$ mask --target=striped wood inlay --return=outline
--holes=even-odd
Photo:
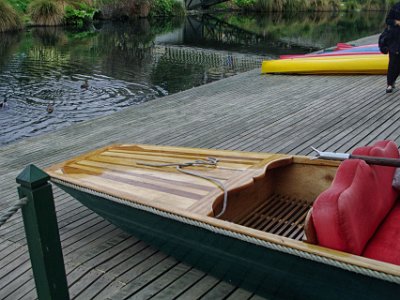
[[[210,214],[212,210],[213,201],[218,197],[223,194],[223,190],[214,181],[180,172],[175,164],[184,164],[213,157],[219,159],[216,166],[201,165],[197,166],[185,166],[184,169],[197,174],[218,180],[225,185],[226,189],[239,188],[249,183],[254,176],[263,174],[267,163],[278,158],[286,157],[285,155],[267,154],[175,147],[143,145],[114,145],[88,153],[48,169],[50,175],[65,181],[114,196],[171,211],[175,208]],[[158,166],[164,164],[174,164],[170,166]]]

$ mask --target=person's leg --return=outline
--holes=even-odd
[[[387,85],[388,87],[392,87],[396,79],[397,65],[396,67],[397,59],[397,55],[393,53],[389,52],[389,60],[387,76]]]
[[[395,59],[393,65],[394,63],[394,79],[392,85],[393,88],[394,86],[396,81],[400,73],[400,56],[399,54],[395,54]]]

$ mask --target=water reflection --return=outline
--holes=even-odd
[[[384,25],[385,13],[373,11],[360,13],[300,13],[260,15],[250,15],[228,14],[192,16],[188,17],[185,26],[183,44],[204,47],[253,53],[275,55],[295,53],[302,53],[330,47],[339,42],[350,41],[380,32]]]
[[[61,28],[35,28],[20,34],[2,34],[0,46],[0,102],[7,98],[8,107],[0,110],[0,145],[60,128],[78,122],[113,112],[130,106],[259,67],[262,59],[276,57],[280,54],[293,53],[304,53],[379,32],[384,18],[384,13],[376,13],[368,16],[318,15],[299,14],[295,16],[275,15],[262,16],[258,15],[246,16],[233,14],[193,16],[183,19],[140,20],[136,22],[120,24],[104,23],[83,31],[66,30]],[[47,113],[48,104],[54,104],[54,112]],[[88,88],[81,89],[81,85],[88,79]]]
[[[22,34],[18,32],[16,33],[0,33],[0,67],[2,67],[10,58],[16,51],[19,45],[21,38]]]

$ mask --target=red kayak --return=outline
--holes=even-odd
[[[356,55],[366,55],[381,54],[377,44],[373,44],[360,46],[355,47],[348,44],[337,44],[339,45],[335,48],[341,50],[337,50],[326,52],[318,53],[314,53],[298,55],[281,55],[280,58],[282,59],[303,58],[333,56]]]

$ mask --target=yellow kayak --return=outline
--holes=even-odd
[[[290,59],[270,60],[263,61],[261,71],[263,73],[310,74],[386,74],[388,66],[388,55],[378,54],[373,54],[369,55],[347,55],[323,57],[297,58]]]

